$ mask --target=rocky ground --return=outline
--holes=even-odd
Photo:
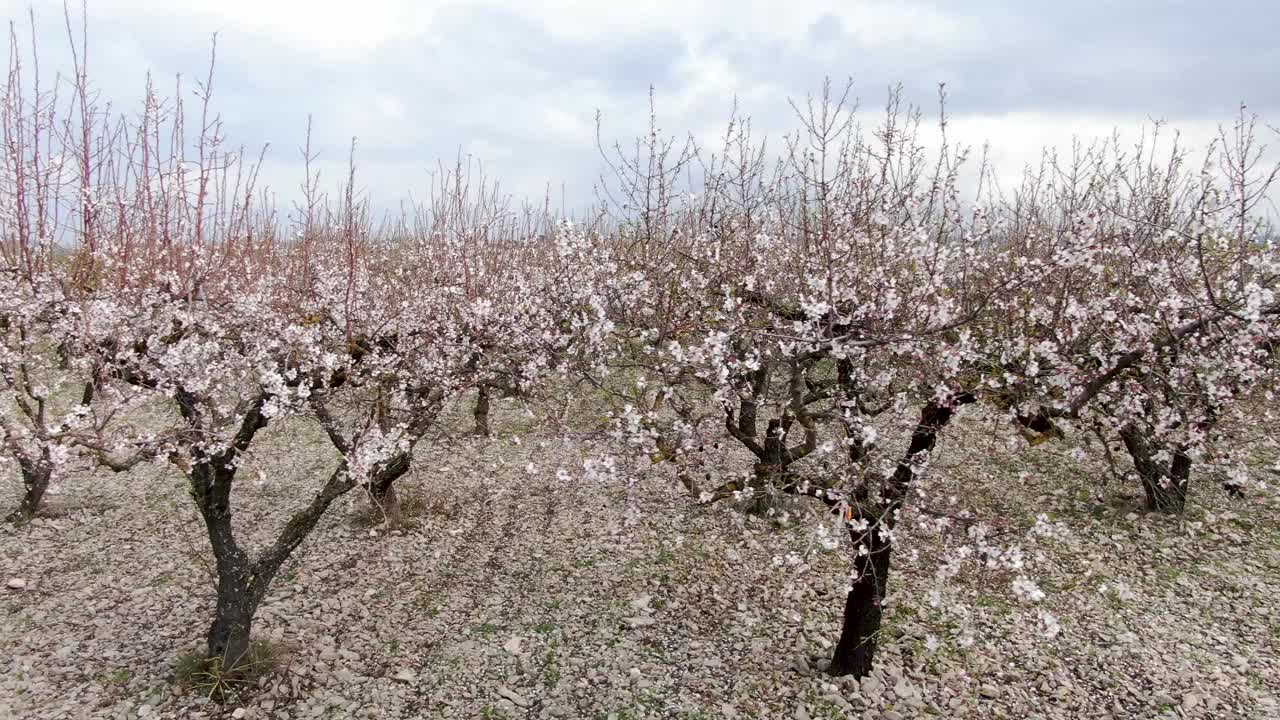
[[[409,524],[393,533],[374,523],[363,499],[344,499],[285,569],[259,613],[256,631],[276,655],[276,666],[234,704],[211,703],[197,681],[180,681],[184,657],[198,650],[212,608],[211,559],[181,477],[161,463],[120,476],[87,474],[66,479],[44,517],[23,528],[0,527],[0,629],[0,717],[27,718],[761,718],[1280,718],[1280,501],[1267,490],[1232,500],[1206,481],[1197,487],[1185,518],[1139,513],[1135,488],[1102,483],[1103,467],[1071,456],[1068,443],[1013,448],[990,424],[970,420],[949,432],[933,465],[926,507],[970,510],[991,528],[988,542],[1022,549],[1028,576],[1045,594],[1038,603],[1011,591],[1014,570],[989,569],[965,554],[964,522],[943,531],[913,522],[899,545],[878,669],[860,683],[821,672],[836,636],[849,565],[847,545],[829,550],[817,528],[830,523],[816,507],[796,506],[787,522],[694,505],[676,491],[665,466],[587,475],[582,463],[601,452],[594,443],[543,436],[517,416],[495,423],[497,438],[443,440],[424,450],[402,490]],[[316,429],[297,422],[268,431],[238,492],[240,530],[260,544],[334,466]],[[949,553],[959,571],[949,582],[938,579],[939,560]],[[1059,633],[1046,638],[1044,612],[1057,619]]]

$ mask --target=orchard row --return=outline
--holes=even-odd
[[[664,464],[694,502],[766,511],[777,495],[799,495],[829,506],[849,551],[850,590],[831,672],[863,676],[871,668],[898,523],[924,500],[921,479],[949,421],[970,406],[992,408],[1034,443],[1087,432],[1116,445],[1120,470],[1142,486],[1150,510],[1180,513],[1195,476],[1243,495],[1250,469],[1231,441],[1232,428],[1274,418],[1280,253],[1260,216],[1276,171],[1263,167],[1253,119],[1242,115],[1201,155],[1156,138],[1135,148],[1105,141],[1045,160],[1003,193],[985,162],[943,140],[934,154],[923,151],[922,117],[893,94],[874,130],[862,129],[848,97],[830,88],[798,112],[798,130],[773,152],[736,116],[714,149],[652,133],[605,154],[613,173],[594,210],[573,223],[542,208],[516,207],[463,164],[441,176],[428,203],[405,216],[375,223],[352,170],[339,194],[323,195],[309,161],[300,202],[283,218],[258,188],[254,159],[227,148],[204,81],[197,123],[149,86],[140,112],[118,118],[97,104],[81,66],[70,84],[42,90],[13,59],[2,110],[5,151],[0,162],[0,303],[1,449],[22,481],[22,498],[9,519],[20,524],[37,514],[48,486],[80,461],[125,473],[141,462],[170,462],[186,475],[216,562],[218,602],[207,635],[207,659],[229,672],[246,659],[254,615],[281,567],[339,497],[356,490],[393,509],[395,487],[452,402],[476,397],[477,432],[487,433],[490,399],[513,396],[549,407],[586,392],[612,403],[606,461],[593,471],[620,474],[634,461]],[[232,499],[258,432],[287,416],[304,416],[322,427],[341,459],[310,496],[288,499],[293,514],[269,545],[254,549],[240,543]],[[741,449],[740,468],[708,460],[711,447]],[[906,438],[884,438],[884,417],[911,418]],[[1012,590],[1033,600],[1044,595],[1021,573]],[[994,554],[1019,571],[1018,552]]]

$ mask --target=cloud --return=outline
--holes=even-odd
[[[508,191],[537,198],[563,185],[567,204],[583,208],[604,165],[594,142],[598,110],[605,142],[645,133],[649,118],[649,87],[654,86],[660,127],[667,134],[717,138],[735,101],[773,144],[797,123],[787,100],[820,90],[823,77],[852,78],[866,111],[881,106],[889,87],[902,82],[907,100],[935,109],[938,83],[946,83],[954,138],[977,145],[989,139],[1001,170],[1011,173],[1039,157],[1039,147],[1118,130],[1132,135],[1157,118],[1185,131],[1187,141],[1206,142],[1243,100],[1274,123],[1280,100],[1272,70],[1280,65],[1280,48],[1269,35],[1280,10],[1268,2],[1157,1],[1045,3],[967,2],[810,2],[657,0],[637,5],[555,0],[534,3],[295,0],[170,0],[162,13],[145,0],[90,1],[90,70],[96,86],[120,110],[137,106],[147,71],[165,89],[182,73],[185,93],[207,69],[212,32],[219,33],[214,99],[231,141],[255,148],[271,144],[263,179],[279,192],[285,207],[302,179],[300,152],[309,115],[325,179],[343,178],[351,138],[356,136],[359,181],[381,207],[391,208],[409,194],[424,195],[437,160],[473,152]],[[35,2],[43,67],[68,67],[60,1]],[[26,3],[0,2],[9,18],[24,15]]]

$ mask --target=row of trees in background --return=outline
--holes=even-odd
[[[651,133],[612,153],[599,211],[576,225],[543,209],[516,208],[465,165],[441,174],[426,207],[377,224],[356,189],[355,160],[339,194],[323,195],[309,162],[300,203],[282,219],[258,185],[255,159],[228,148],[210,101],[213,72],[198,86],[198,126],[179,100],[162,100],[150,83],[139,114],[118,117],[96,102],[78,53],[72,76],[46,88],[15,49],[0,111],[6,149],[0,161],[0,382],[0,442],[24,484],[13,522],[33,518],[49,485],[80,458],[120,472],[156,459],[184,472],[216,560],[218,602],[207,637],[208,659],[230,670],[246,657],[254,612],[280,568],[338,498],[359,488],[395,515],[395,486],[449,404],[478,394],[477,433],[489,434],[489,398],[517,394],[534,404],[586,390],[616,399],[612,452],[665,464],[698,504],[736,500],[766,512],[779,494],[812,498],[830,507],[848,541],[851,579],[832,673],[863,675],[871,668],[899,522],[928,511],[923,472],[948,423],[968,406],[992,407],[1034,441],[1085,434],[1100,438],[1117,472],[1133,474],[1153,510],[1178,513],[1186,502],[1192,469],[1243,493],[1248,476],[1229,439],[1238,424],[1272,418],[1280,254],[1258,216],[1276,171],[1262,166],[1252,118],[1243,116],[1200,158],[1156,138],[1130,149],[1113,140],[1050,157],[1006,194],[979,158],[975,192],[963,195],[959,181],[972,158],[946,140],[946,114],[937,156],[922,150],[921,115],[893,94],[880,120],[865,128],[847,90],[831,90],[796,109],[800,128],[774,153],[736,116],[714,150]],[[232,497],[257,432],[287,416],[309,417],[327,433],[340,459],[264,548],[246,548],[237,534]],[[739,468],[711,461],[707,453],[725,445],[741,451]],[[1125,449],[1132,472],[1111,453],[1112,443]]]

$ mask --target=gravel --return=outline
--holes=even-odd
[[[512,413],[493,424],[506,433],[491,439],[445,438],[426,449],[400,487],[410,525],[395,533],[358,524],[366,501],[344,498],[284,569],[259,611],[254,631],[282,654],[280,666],[234,704],[219,705],[174,681],[180,655],[198,651],[212,609],[211,558],[181,478],[161,463],[126,474],[69,477],[47,513],[24,528],[0,527],[0,698],[0,718],[57,718],[746,718],[1259,718],[1280,717],[1280,532],[1275,495],[1259,490],[1245,500],[1230,500],[1206,482],[1197,486],[1185,518],[1141,514],[1134,489],[1111,483],[1096,500],[1103,468],[1067,458],[1068,444],[1013,449],[987,422],[963,421],[945,437],[926,482],[932,499],[958,495],[957,504],[1000,529],[999,543],[1018,546],[1045,599],[1030,603],[1009,591],[1013,573],[971,560],[945,585],[935,578],[940,556],[959,546],[954,535],[905,521],[892,576],[876,670],[860,682],[823,674],[839,624],[848,567],[847,548],[825,549],[814,531],[825,516],[803,504],[789,523],[693,505],[678,493],[666,466],[637,466],[619,478],[583,478],[582,463],[605,449],[583,441],[538,436],[528,418]],[[335,462],[315,428],[293,421],[267,431],[237,492],[238,529],[249,547],[261,547]],[[1027,536],[1036,512],[1045,512],[1062,534],[1049,538]],[[1041,611],[1059,618],[1061,633],[1045,638]]]

